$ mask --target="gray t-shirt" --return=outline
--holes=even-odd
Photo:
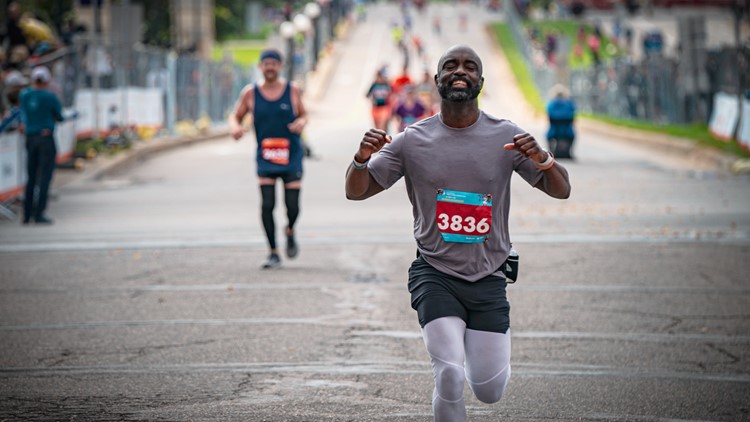
[[[406,128],[368,162],[368,171],[378,183],[387,190],[403,176],[410,201],[413,207],[414,233],[418,249],[426,261],[440,271],[473,282],[496,272],[506,259],[510,249],[508,222],[510,202],[510,185],[512,172],[516,170],[532,187],[542,178],[543,172],[535,167],[535,163],[517,152],[504,150],[503,144],[512,143],[514,135],[526,132],[511,122],[480,112],[479,119],[471,127],[459,129],[449,127],[443,123],[440,114],[428,118]],[[464,234],[447,233],[455,228]],[[457,206],[453,202],[470,203]]]

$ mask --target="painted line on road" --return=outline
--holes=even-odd
[[[694,419],[686,419],[664,418],[626,414],[621,415],[605,414],[595,413],[593,414],[585,414],[585,420],[593,419],[591,420],[614,421],[644,422],[716,422],[712,420]]]
[[[75,287],[25,288],[26,287],[0,289],[0,294],[4,295],[13,294],[61,294],[79,296],[83,294],[98,295],[113,293],[128,294],[178,292],[218,292],[272,290],[322,290],[330,287],[330,283],[267,283],[233,283],[189,285],[169,284],[152,285],[133,287],[115,287],[79,286]]]
[[[513,332],[512,338],[519,339],[564,340],[585,340],[594,341],[598,340],[632,342],[666,343],[683,342],[718,343],[725,344],[750,344],[750,336],[715,335],[682,333],[672,334],[636,333],[568,332],[530,331]]]
[[[262,290],[320,290],[330,287],[330,283],[313,283],[232,283],[210,284],[169,284],[149,285],[133,287],[105,287],[91,286],[36,288],[0,288],[0,294],[55,294],[76,295],[87,294],[98,295],[109,293],[132,294],[136,293],[195,292],[257,291]],[[750,295],[750,288],[726,288],[708,287],[625,285],[550,284],[519,283],[508,288],[513,291],[538,291],[584,293],[616,293],[659,294],[716,295]]]
[[[124,364],[41,367],[10,367],[0,368],[0,376],[7,377],[90,375],[115,374],[146,374],[214,372],[266,374],[271,373],[292,373],[352,375],[403,374],[427,374],[431,372],[429,362],[399,361],[367,362],[337,361],[333,362],[306,362],[302,363],[282,362],[248,363],[214,363],[139,365],[128,365]],[[512,363],[513,377],[541,377],[546,378],[593,377],[672,380],[718,382],[750,383],[750,374],[736,373],[703,373],[647,368],[634,368],[599,365]]]
[[[276,325],[339,325],[334,322],[340,315],[331,314],[312,318],[256,318],[234,319],[196,319],[109,321],[76,322],[47,324],[7,325],[0,326],[0,332],[25,331],[66,330],[109,328],[196,326]],[[512,337],[516,339],[613,341],[670,343],[679,342],[696,342],[730,344],[750,344],[750,336],[715,335],[682,333],[674,334],[628,333],[577,332],[521,331],[512,333]],[[354,331],[355,335],[406,338],[421,338],[418,331],[410,332],[386,330],[361,330]],[[348,324],[356,322],[347,319]]]
[[[207,326],[262,325],[302,325],[323,324],[326,319],[330,319],[336,317],[334,315],[309,318],[255,318],[233,319],[191,319],[169,320],[149,320],[115,321],[73,322],[66,323],[44,324],[16,325],[8,325],[0,326],[0,331],[26,331],[92,329],[99,328],[118,328],[152,326]]]
[[[258,237],[254,240],[238,239],[214,239],[210,240],[194,239],[161,239],[130,241],[124,240],[104,241],[94,241],[84,240],[13,243],[0,244],[0,253],[78,251],[133,249],[173,249],[227,247],[266,248],[265,240]],[[750,233],[738,233],[733,235],[716,236],[708,235],[696,236],[689,234],[674,236],[624,235],[620,236],[576,234],[539,234],[513,235],[513,241],[517,243],[542,244],[551,243],[708,243],[733,244],[750,244]],[[389,236],[378,235],[357,237],[327,237],[301,238],[302,243],[312,246],[348,245],[355,244],[413,244],[414,240],[409,234]]]
[[[575,284],[547,284],[525,283],[521,282],[508,287],[509,291],[517,290],[526,291],[578,292],[591,293],[628,293],[675,294],[718,295],[746,295],[750,294],[750,288],[727,288],[717,287],[663,286],[641,285],[597,285]]]

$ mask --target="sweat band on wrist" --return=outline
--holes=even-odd
[[[554,165],[555,161],[553,154],[551,152],[547,151],[548,156],[546,160],[544,162],[540,163],[536,163],[536,167],[539,169],[544,171],[549,169]]]
[[[363,163],[358,162],[355,157],[352,161],[352,166],[357,170],[362,170],[367,168],[367,163],[369,162],[369,158]]]

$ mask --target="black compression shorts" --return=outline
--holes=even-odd
[[[417,312],[420,326],[424,327],[428,322],[441,317],[453,316],[461,318],[466,324],[468,329],[502,333],[506,333],[510,325],[510,305],[506,296],[506,282],[504,277],[492,274],[475,282],[469,282],[441,272],[428,264],[423,258],[419,257],[412,264],[409,270],[409,280],[408,287],[411,294],[411,305]]]
[[[258,176],[262,178],[273,178],[271,179],[281,178],[284,184],[288,184],[302,179],[302,172],[258,172]]]

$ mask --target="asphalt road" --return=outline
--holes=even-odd
[[[370,121],[364,93],[376,68],[385,61],[398,70],[401,60],[388,35],[388,20],[398,15],[395,8],[378,6],[338,44],[329,84],[321,97],[308,100],[312,120],[306,133],[317,157],[307,161],[299,226],[300,256],[275,272],[258,270],[265,255],[253,161],[254,140],[250,134],[239,143],[224,137],[159,154],[101,179],[57,186],[49,211],[56,225],[22,227],[16,222],[0,222],[0,420],[431,421],[432,374],[406,288],[406,271],[414,255],[410,209],[402,182],[367,202],[346,202],[343,191],[344,171]],[[481,404],[465,391],[471,421],[603,420],[608,421],[750,421],[750,201],[748,176],[734,176],[690,156],[628,142],[613,129],[611,134],[580,132],[575,161],[567,161],[574,192],[566,201],[549,199],[517,178],[512,187],[511,235],[521,256],[521,281],[509,288],[513,342],[513,374],[505,398],[495,406]],[[416,29],[423,34],[432,61],[451,43],[472,44],[485,62],[486,86],[481,105],[489,113],[510,118],[543,140],[545,122],[525,108],[500,53],[487,38],[481,22],[494,16],[469,8],[473,23],[466,33],[459,32],[454,10],[434,8],[443,18],[443,35],[429,32],[430,16],[416,17]]]

